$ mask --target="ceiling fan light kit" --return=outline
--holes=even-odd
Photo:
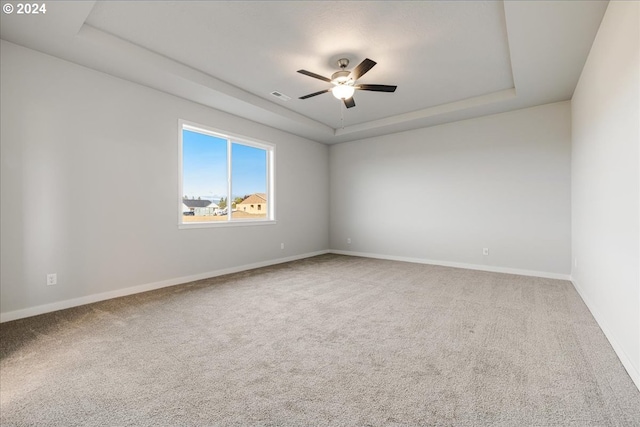
[[[356,81],[376,65],[376,62],[367,58],[351,71],[346,70],[350,60],[342,58],[337,61],[337,65],[340,67],[340,71],[333,73],[330,79],[312,72],[305,70],[298,70],[299,73],[327,82],[332,83],[335,87],[299,97],[299,99],[307,99],[327,92],[331,92],[335,98],[342,100],[347,108],[355,107],[355,103],[353,96],[355,90],[361,90],[381,92],[394,92],[398,86],[371,84],[367,84],[355,85]]]
[[[331,91],[334,97],[342,100],[347,99],[352,97],[355,91],[355,88],[347,83],[342,83],[344,84],[339,84],[334,87]]]

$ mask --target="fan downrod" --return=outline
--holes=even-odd
[[[331,81],[335,84],[345,84],[349,80],[349,76],[352,72],[345,70],[350,61],[346,58],[342,58],[337,61],[337,65],[339,66],[341,70],[334,73],[331,77]]]

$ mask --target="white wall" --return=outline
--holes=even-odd
[[[614,2],[609,5],[572,99],[572,251],[577,263],[572,272],[573,281],[636,383],[640,387],[640,175],[639,169],[640,121],[640,48],[639,42],[640,2]]]
[[[499,271],[537,272],[543,275],[568,277],[570,264],[570,103],[564,102],[332,146],[330,150],[330,244],[333,249],[393,258],[418,260]],[[484,257],[481,250],[487,246],[491,254]]]
[[[326,250],[328,245],[328,150],[326,146],[97,72],[2,41],[1,48],[1,311],[4,320],[63,307],[68,299],[75,303],[89,302],[94,295],[114,296],[126,288],[148,284],[174,283],[183,278]],[[276,143],[276,225],[179,230],[177,226],[178,170],[178,118]],[[58,274],[58,285],[45,286],[46,273]],[[314,203],[301,203],[301,199],[310,197]]]

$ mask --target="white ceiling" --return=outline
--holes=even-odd
[[[259,1],[114,1],[92,2],[48,2],[46,16],[1,15],[1,38],[52,55],[324,143],[336,143],[570,99],[605,10],[606,1]],[[328,77],[338,69],[334,62],[343,57],[350,59],[350,70],[367,57],[379,63],[358,82],[398,85],[396,93],[355,92],[356,108],[347,109],[329,93],[301,101],[300,96],[328,88],[330,84],[295,72],[302,68]],[[274,89],[293,98],[286,102],[269,95]]]

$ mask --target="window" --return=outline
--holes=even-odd
[[[180,165],[179,226],[191,227],[269,223],[274,222],[273,181],[274,145],[229,134],[180,120]]]

